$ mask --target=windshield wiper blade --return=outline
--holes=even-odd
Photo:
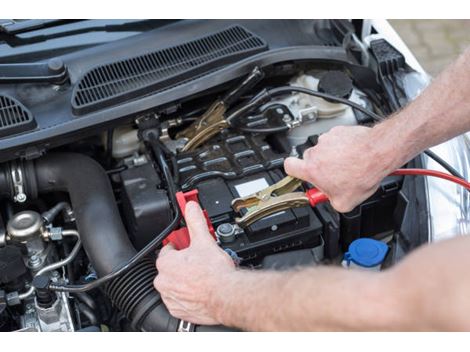
[[[0,20],[0,31],[10,35],[14,35],[40,29],[71,23],[80,21],[84,21],[81,20],[55,19],[32,19],[28,20],[23,20],[19,21],[11,20]]]
[[[43,42],[48,40],[66,37],[95,31],[116,32],[138,31],[139,32],[154,29],[178,21],[173,19],[163,19],[159,20],[151,19],[146,19],[142,20],[121,20],[121,23],[109,24],[95,24],[90,20],[30,20],[39,22],[50,21],[55,21],[54,24],[50,23],[41,28],[31,26],[29,30],[24,30],[16,33],[11,31],[8,32],[2,31],[2,23],[5,24],[7,20],[0,20],[0,42],[3,41],[12,47]],[[73,26],[76,28],[67,28],[67,30],[50,33],[45,33],[39,30],[40,34],[35,34],[34,31],[52,27],[58,27],[62,25],[70,25],[73,22],[83,22]],[[30,31],[33,35],[28,35]],[[9,27],[8,23],[5,27]],[[27,35],[26,37],[21,34]]]

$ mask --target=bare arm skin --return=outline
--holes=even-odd
[[[400,167],[425,149],[445,141],[470,129],[470,48],[459,59],[449,67],[409,106],[395,116],[371,128],[358,126],[350,127],[337,127],[320,136],[318,145],[304,152],[304,159],[288,158],[284,164],[287,173],[312,183],[329,196],[331,203],[335,209],[341,212],[349,211],[374,193],[382,179],[396,169]]]
[[[470,237],[459,238],[419,248],[392,269],[378,273],[347,270],[335,267],[321,267],[284,272],[239,270],[212,239],[199,206],[191,201],[186,208],[186,218],[191,237],[191,246],[179,252],[167,245],[161,252],[157,261],[159,273],[154,282],[171,314],[179,318],[198,324],[222,324],[250,330],[470,330],[470,280],[467,275],[470,264]],[[453,64],[412,104],[394,117],[372,128],[360,127],[338,127],[321,136],[318,145],[305,152],[303,160],[292,158],[286,160],[285,166],[287,173],[313,183],[330,197],[332,205],[339,211],[348,211],[372,194],[384,177],[425,149],[470,129],[470,49]]]
[[[376,330],[470,330],[470,282],[468,278],[470,238],[466,237],[421,247],[390,270],[382,272],[373,272],[350,270],[337,267],[321,267],[283,272],[242,270],[235,268],[229,256],[220,249],[210,235],[201,210],[196,203],[189,202],[186,209],[186,217],[191,237],[190,248],[178,251],[166,245],[156,262],[159,273],[154,282],[171,314],[184,320],[199,324],[222,324],[253,331]]]

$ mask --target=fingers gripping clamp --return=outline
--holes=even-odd
[[[163,242],[163,245],[170,243],[178,250],[186,248],[189,246],[190,242],[189,232],[187,227],[182,227],[169,234]],[[186,205],[189,201],[193,201],[199,204],[198,195],[198,190],[196,189],[184,193],[182,192],[176,192],[176,199],[184,219],[185,215]],[[209,231],[214,238],[216,239],[214,227],[213,226],[206,210],[203,210],[203,213],[206,219]]]
[[[243,228],[267,216],[287,209],[301,207],[309,205],[314,206],[320,203],[328,200],[327,196],[315,188],[309,190],[305,192],[295,191],[301,186],[302,181],[291,176],[287,176],[278,182],[264,189],[246,197],[237,198],[232,201],[232,207],[234,211],[239,212],[243,209],[247,209],[246,214],[235,219],[236,223]]]

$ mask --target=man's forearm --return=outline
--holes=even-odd
[[[374,141],[383,153],[382,158],[390,160],[390,169],[397,168],[411,159],[423,150],[470,130],[470,48],[457,61],[450,66],[412,103],[398,115],[374,127]]]
[[[470,284],[466,278],[470,261],[468,254],[470,246],[470,237],[463,237],[419,248],[393,267],[385,271],[379,272],[348,270],[338,267],[325,266],[286,272],[236,270],[220,279],[218,287],[211,286],[210,300],[207,305],[214,310],[217,322],[247,330],[275,331],[372,330],[398,331],[413,330],[454,330],[470,331],[470,320],[468,314],[470,303],[468,299]]]
[[[405,329],[408,325],[405,313],[400,310],[404,307],[399,292],[391,293],[388,276],[377,273],[345,270],[341,268],[329,267],[320,267],[305,270],[290,272],[249,272],[242,270],[235,272],[231,277],[227,277],[213,293],[212,299],[218,318],[223,324],[249,330],[261,331],[298,330],[302,331],[325,330],[382,330]]]

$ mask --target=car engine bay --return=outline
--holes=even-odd
[[[419,195],[424,186],[423,180],[396,175],[385,178],[376,193],[349,213],[339,214],[326,201],[314,207],[287,201],[288,207],[272,210],[258,218],[244,222],[244,216],[255,208],[234,209],[234,199],[248,197],[284,179],[283,161],[289,156],[302,157],[303,152],[317,143],[318,136],[336,126],[371,125],[402,107],[418,93],[409,82],[420,79],[405,63],[402,55],[382,38],[371,40],[367,49],[355,38],[353,25],[339,21],[319,25],[322,33],[346,43],[345,37],[357,44],[347,48],[348,58],[336,57],[334,44],[321,46],[331,59],[280,59],[276,61],[250,62],[250,57],[260,55],[270,56],[271,44],[237,23],[204,38],[203,42],[187,41],[158,54],[148,53],[94,65],[91,70],[73,69],[73,62],[48,61],[49,68],[59,71],[67,67],[71,76],[59,83],[14,82],[0,88],[1,117],[5,120],[22,115],[19,125],[2,127],[2,136],[24,138],[34,131],[58,134],[27,141],[2,147],[0,175],[0,331],[224,331],[226,327],[197,326],[174,318],[167,311],[152,283],[156,274],[155,261],[159,248],[185,226],[179,205],[190,199],[197,200],[204,210],[216,241],[242,267],[254,270],[287,270],[301,266],[341,265],[351,243],[360,238],[370,238],[386,244],[387,250],[381,268],[391,267],[412,249],[427,242],[425,200]],[[176,49],[187,54],[205,41],[211,51],[210,41],[229,35],[243,36],[254,45],[241,54],[213,59],[203,71],[198,61],[180,63]],[[55,132],[56,121],[41,129],[41,110],[61,108],[66,97],[71,130]],[[172,62],[184,67],[180,73],[151,76],[153,57],[160,68]],[[157,103],[144,100],[182,88],[191,85],[182,96]],[[222,79],[225,67],[236,65],[234,59],[243,67],[229,79]],[[128,110],[115,119],[107,116],[118,106]],[[210,86],[198,82],[206,73],[213,82]],[[26,93],[40,97],[36,102],[23,99]],[[298,183],[294,189],[307,190],[311,185]],[[406,167],[420,167],[418,158]],[[80,129],[72,123],[90,123]],[[101,115],[103,123],[92,122]]]

